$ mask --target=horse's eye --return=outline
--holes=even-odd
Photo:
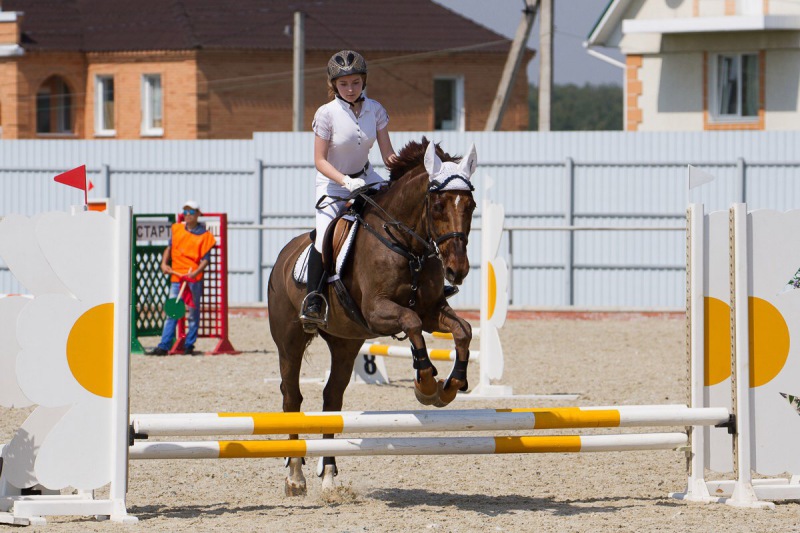
[[[432,207],[432,212],[437,215],[442,213],[444,210],[444,206],[442,202],[434,202],[431,207]]]

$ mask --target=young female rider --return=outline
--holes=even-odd
[[[374,170],[368,160],[369,152],[376,139],[384,162],[388,164],[396,158],[389,136],[388,126],[389,120],[387,112],[380,103],[365,96],[364,91],[367,84],[367,63],[360,54],[351,50],[342,50],[331,57],[327,65],[329,94],[332,100],[318,109],[311,126],[315,133],[314,144],[314,160],[317,171],[316,180],[316,199],[324,195],[342,197],[362,187],[385,181]],[[331,220],[337,216],[344,206],[344,202],[338,201],[316,210],[316,238],[308,258],[308,295],[304,301],[300,317],[307,331],[313,332],[317,325],[325,325],[324,300],[320,292],[323,271],[321,251],[326,230]]]

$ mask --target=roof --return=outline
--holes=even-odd
[[[473,48],[477,51],[506,53],[511,43],[507,38],[430,0],[240,0],[2,0],[2,10],[23,12],[21,45],[28,50],[53,50],[86,52],[207,49],[291,50],[293,43],[291,33],[294,11],[305,12],[306,50],[333,50],[347,48],[375,51],[408,51],[419,52],[459,48]]]
[[[673,18],[643,19],[639,20],[624,18],[632,0],[610,0],[588,37],[586,46],[608,46],[612,36],[618,29],[623,34],[649,33],[660,34],[719,33],[725,32],[783,30],[797,31],[800,27],[800,16],[783,14],[773,15],[756,14]]]
[[[587,45],[592,46],[598,45],[603,46],[607,45],[607,41],[615,29],[621,22],[625,11],[630,0],[610,0],[606,7],[587,38]]]

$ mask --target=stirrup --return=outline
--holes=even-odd
[[[301,312],[299,317],[303,325],[303,329],[308,333],[315,333],[318,327],[323,327],[327,326],[329,305],[323,294],[315,291],[307,294],[304,298],[301,304]],[[322,318],[306,314],[308,311],[309,299],[311,296],[318,297],[321,299],[324,311]]]

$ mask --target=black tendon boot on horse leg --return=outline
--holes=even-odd
[[[320,253],[313,245],[309,251],[307,277],[307,295],[303,301],[300,315],[300,319],[303,324],[303,328],[306,333],[316,333],[318,327],[327,325],[327,312],[328,304],[321,292],[324,274],[322,257]]]

